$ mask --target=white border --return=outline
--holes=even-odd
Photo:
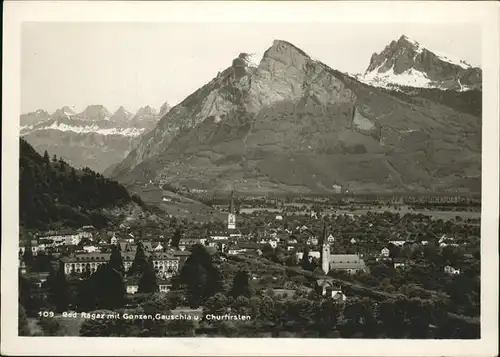
[[[499,96],[499,8],[496,2],[382,2],[162,2],[70,2],[16,1],[4,3],[3,59],[2,158],[2,236],[1,327],[2,337],[1,354],[13,355],[243,355],[341,355],[345,356],[362,355],[400,356],[404,355],[433,356],[492,356],[497,354],[498,310],[498,266],[499,116],[498,104]],[[482,336],[480,340],[357,340],[288,339],[190,338],[145,338],[17,337],[17,253],[18,231],[18,120],[20,112],[20,63],[21,25],[22,21],[101,22],[350,22],[396,22],[433,23],[479,23],[483,28],[482,65],[484,73],[482,183],[483,191],[482,204],[482,306],[481,310]]]

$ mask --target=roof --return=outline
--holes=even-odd
[[[88,253],[86,254],[76,254],[72,256],[62,258],[61,260],[66,263],[71,262],[104,262],[108,261],[110,257],[110,253]]]
[[[317,281],[317,285],[321,287],[327,287],[333,290],[336,290],[341,291],[341,289],[338,285],[334,284],[332,280],[324,279],[318,279]]]
[[[359,262],[355,263],[330,263],[330,268],[333,269],[361,269],[365,267],[365,266],[364,262]]]
[[[171,251],[170,254],[172,254],[174,257],[179,256],[190,256],[191,254],[191,252],[187,251]]]
[[[213,255],[217,253],[217,249],[216,247],[206,246],[205,247],[205,248],[210,255]]]
[[[150,256],[154,259],[172,260],[178,260],[178,257],[176,257],[172,255],[166,254],[168,253],[154,252],[156,253],[151,253]]]
[[[344,254],[338,255],[340,254],[330,255],[330,263],[336,263],[334,264],[341,263],[364,263],[364,262],[359,255],[355,254]]]
[[[274,288],[276,289],[272,289],[274,293],[275,294],[280,296],[287,295],[289,296],[287,297],[293,297],[295,290],[288,289],[284,289]]]
[[[253,242],[238,242],[236,247],[242,248],[255,249],[259,249],[261,246],[261,244]]]

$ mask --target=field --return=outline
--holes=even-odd
[[[218,220],[223,220],[227,217],[225,214],[200,202],[157,187],[153,185],[148,185],[146,186],[136,186],[130,188],[131,192],[138,194],[146,204],[154,205],[158,207],[167,214],[174,216],[178,219],[187,219],[199,222],[204,222]]]

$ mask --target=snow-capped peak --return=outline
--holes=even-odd
[[[354,75],[360,81],[373,86],[393,89],[397,90],[402,87],[439,88],[444,89],[450,89],[460,91],[481,88],[482,71],[479,67],[474,67],[465,61],[443,53],[430,50],[417,41],[403,35],[396,41],[392,41],[382,52],[373,54],[368,67],[364,75]]]

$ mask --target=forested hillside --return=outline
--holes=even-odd
[[[46,151],[43,157],[37,153],[30,144],[20,138],[20,162],[19,195],[20,225],[27,229],[43,229],[63,227],[78,227],[89,224],[99,227],[107,225],[107,219],[101,212],[102,208],[126,204],[133,199],[124,187],[115,181],[106,178],[88,168],[78,170],[70,166],[61,158],[54,155],[51,159]],[[139,203],[140,199],[135,199]]]

